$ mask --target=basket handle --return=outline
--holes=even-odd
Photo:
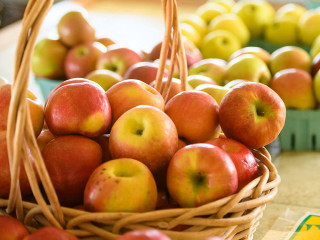
[[[46,168],[34,134],[29,109],[27,103],[27,90],[29,79],[31,60],[36,40],[42,23],[54,0],[29,0],[23,19],[23,24],[16,49],[14,75],[11,92],[11,99],[8,116],[7,139],[7,145],[11,179],[10,193],[8,203],[7,212],[12,213],[15,209],[18,220],[24,221],[23,203],[19,183],[20,164],[23,159],[25,169],[32,191],[37,202],[47,220],[54,226],[62,228],[65,223],[63,212]],[[161,51],[159,70],[157,74],[156,85],[156,89],[160,92],[165,64],[168,54],[169,47],[171,44],[171,60],[168,80],[163,95],[166,100],[170,89],[172,79],[174,64],[178,62],[181,78],[181,85],[183,92],[186,88],[187,67],[185,54],[178,22],[178,17],[177,4],[176,0],[163,0],[164,13],[165,17],[165,34]],[[47,204],[42,195],[37,180],[37,174],[41,181],[48,198],[50,205]],[[36,171],[32,168],[32,164],[36,166]]]

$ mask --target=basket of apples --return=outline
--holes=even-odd
[[[178,22],[176,0],[163,1],[165,13],[165,28],[156,80],[153,87],[139,80],[121,81],[105,91],[100,85],[83,78],[74,78],[63,82],[52,90],[43,107],[34,94],[27,90],[32,51],[43,19],[53,1],[29,1],[25,14],[16,54],[14,83],[0,85],[0,195],[1,215],[10,215],[16,218],[0,217],[0,236],[14,236],[18,239],[38,240],[51,235],[59,239],[153,239],[252,239],[266,205],[275,198],[280,178],[268,152],[264,147],[277,137],[284,125],[286,112],[284,103],[278,95],[266,85],[252,82],[239,84],[224,96],[219,106],[214,98],[204,92],[186,90],[187,61]],[[181,92],[169,99],[175,62],[179,68]],[[168,53],[170,57],[167,79],[163,80]]]

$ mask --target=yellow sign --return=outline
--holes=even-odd
[[[292,235],[287,238],[289,240],[319,240],[320,238],[320,215],[316,215],[308,213],[301,218],[296,225],[293,231]]]

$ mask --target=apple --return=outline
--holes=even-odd
[[[31,119],[35,135],[37,137],[40,133],[42,129],[44,121],[44,116],[43,107],[40,101],[32,92],[28,90],[27,95],[27,102],[31,117]],[[11,100],[11,93],[12,89],[11,84],[5,84],[0,86],[0,131],[7,130],[7,123],[8,119],[9,107]]]
[[[175,125],[177,129],[179,137],[181,137],[191,143],[195,143],[204,142],[218,135],[220,130],[219,123],[218,115],[219,107],[215,99],[214,99],[208,94],[203,92],[197,91],[186,91],[178,94],[168,101],[165,107],[165,113],[171,118]]]
[[[240,17],[233,13],[223,13],[212,20],[208,28],[208,32],[210,32],[216,30],[226,30],[230,32],[236,36],[240,42],[242,46],[246,46],[250,39],[250,33],[247,27],[244,23]]]
[[[195,14],[187,14],[182,16],[180,21],[181,23],[185,23],[191,25],[200,35],[200,37],[202,37],[206,34],[207,30],[207,24],[202,18]]]
[[[312,76],[315,76],[319,70],[320,68],[320,53],[318,54],[314,57],[314,58],[312,62],[311,70]]]
[[[106,37],[101,37],[103,38],[98,38],[94,41],[100,42],[102,44],[107,47],[111,45],[116,43],[115,41],[110,38]]]
[[[275,14],[274,19],[278,20],[289,19],[297,23],[302,15],[306,12],[306,8],[302,5],[294,3],[288,3],[283,5],[279,8],[278,8]]]
[[[75,82],[58,86],[50,94],[45,105],[45,120],[50,131],[55,135],[80,134],[89,137],[96,137],[105,133],[108,131],[111,125],[111,108],[107,97],[104,90],[97,84],[88,80],[81,82]]]
[[[233,53],[241,48],[241,43],[236,36],[232,33],[226,30],[216,30],[209,32],[202,40],[200,44],[200,50],[204,58],[219,58],[224,60],[228,60],[232,54]]]
[[[265,26],[269,24],[273,21],[275,12],[274,8],[272,7],[270,3],[264,0],[258,0],[260,1],[252,0],[242,0],[244,1],[239,1],[235,3],[232,9],[232,12],[236,13],[243,21],[248,28],[250,32],[251,38],[261,38]]]
[[[221,102],[221,101],[224,96],[230,89],[230,88],[224,86],[220,86],[209,84],[202,84],[195,88],[196,91],[200,91],[204,92],[208,94],[215,99],[218,104],[219,106]]]
[[[270,84],[270,87],[281,97],[285,104],[287,108],[293,108],[302,110],[305,109],[312,109],[316,107],[316,99],[314,93],[313,85],[313,81],[311,75],[307,72],[301,69],[297,69],[291,68],[293,69],[285,69],[278,72],[274,75],[273,79]]]
[[[105,69],[110,70],[117,73],[122,76],[123,76],[130,66],[134,65],[135,63],[142,62],[143,60],[142,56],[137,52],[132,49],[117,44],[113,44],[108,47],[107,52],[101,54],[97,61],[96,68],[99,69]]]
[[[214,236],[213,237],[209,237],[204,239],[205,240],[225,240],[225,239],[220,237]]]
[[[315,96],[318,103],[320,103],[320,71],[318,71],[314,77],[313,83],[313,87]]]
[[[250,150],[246,146],[235,140],[226,138],[216,138],[208,141],[205,143],[211,144],[220,148],[224,150],[229,156],[233,162],[236,168],[238,177],[238,190],[240,190],[246,185],[257,177],[258,171],[258,166],[254,156]]]
[[[244,54],[235,58],[229,62],[228,61],[227,67],[226,82],[228,82],[237,79],[242,79],[255,82],[260,82],[264,84],[268,84],[271,79],[271,74],[268,67],[264,61],[254,55],[250,54]]]
[[[133,79],[140,80],[148,84],[149,84],[156,79],[157,73],[159,68],[159,64],[150,62],[140,62],[131,66],[126,72],[123,78],[124,79]],[[164,75],[162,76],[167,77],[168,75],[168,73],[165,68]]]
[[[3,215],[0,215],[0,232],[1,240],[22,240],[28,235],[29,235],[28,231],[24,225],[18,220],[12,217]]]
[[[220,15],[224,13],[228,12],[228,9],[225,7],[217,3],[213,2],[208,2],[204,4],[203,4],[196,9],[196,15],[200,16],[207,24],[209,24],[211,20]]]
[[[229,82],[225,85],[225,87],[230,88],[232,88],[236,86],[241,83],[248,82],[248,80],[240,79],[237,79],[233,80]]]
[[[194,43],[184,37],[182,37],[182,39],[184,46],[186,57],[187,62],[187,66],[189,67],[202,59],[202,56],[199,50],[194,44]],[[162,45],[162,41],[154,46],[148,55],[148,60],[151,61],[155,61],[155,60],[160,58],[160,54]],[[171,52],[169,47],[168,58],[170,59]]]
[[[191,75],[187,77],[187,83],[193,88],[195,88],[200,85],[205,84],[218,85],[215,81],[210,78],[206,76],[202,75],[198,74],[200,75]]]
[[[44,38],[38,42],[35,46],[34,51],[31,62],[31,69],[35,76],[38,77],[53,79],[63,79],[65,76],[64,65],[68,50],[68,49],[60,40],[56,40],[47,38]]]
[[[131,158],[136,159],[147,165],[153,174],[158,184],[163,184],[162,179],[165,174],[168,164],[178,147],[178,135],[176,127],[171,119],[162,111],[152,106],[140,105],[125,112],[114,124],[110,132],[109,147],[113,159],[120,158]]]
[[[171,86],[169,91],[167,99],[164,100],[168,101],[176,95],[181,92],[182,92],[181,83],[180,79],[172,78]],[[167,78],[163,78],[161,86],[160,91],[162,94],[167,83]],[[187,82],[186,87],[186,91],[191,90],[193,89]],[[154,87],[155,85],[155,81],[151,83],[150,82],[150,86]]]
[[[224,97],[220,105],[219,114],[220,123],[222,130],[227,137],[238,141],[250,148],[258,149],[270,143],[278,136],[284,125],[286,113],[285,105],[279,95],[266,85],[259,83],[251,82],[247,82],[238,85],[231,89]]]
[[[186,141],[187,140],[183,140],[179,138],[178,141],[178,150],[188,145]]]
[[[220,5],[221,5],[226,8],[229,13],[231,11],[233,6],[235,3],[235,1],[233,0],[210,0],[207,2],[211,2],[216,3]]]
[[[151,172],[146,165],[137,160],[129,158],[120,158],[103,163],[93,172],[88,181],[85,189],[84,198],[84,205],[86,210],[97,212],[144,212],[154,210],[157,202],[157,187]]]
[[[102,150],[102,162],[105,162],[111,160],[112,158],[109,148],[109,142],[110,134],[104,134],[100,136],[93,139],[94,140],[99,144]]]
[[[112,121],[113,123],[124,113],[130,109],[140,105],[148,105],[153,106],[163,111],[164,109],[164,100],[160,93],[156,91],[153,87],[139,80],[124,80],[111,87],[106,93],[111,107],[112,113]]]
[[[146,229],[142,230],[133,230],[128,232],[117,238],[117,240],[170,240],[170,238],[166,235],[160,231],[155,229]]]
[[[299,47],[293,46],[286,46],[280,48],[276,50],[271,54],[270,69],[273,75],[277,73],[279,71],[285,69],[292,68],[296,68],[304,70],[308,72],[310,71],[311,65],[311,60],[309,54],[303,49]]]
[[[63,240],[79,240],[79,238],[67,231],[54,227],[44,227],[37,230],[23,239],[24,240],[44,240],[42,239],[51,240],[58,240],[56,239]]]
[[[180,23],[179,25],[182,36],[183,36],[192,42],[195,46],[199,46],[202,37],[198,31],[193,26],[186,23]]]
[[[276,20],[276,18],[272,23],[267,25],[265,29],[264,36],[265,40],[271,43],[281,45],[293,45],[297,44],[298,38],[298,30],[297,23],[290,19],[281,19]]]
[[[65,14],[59,21],[57,27],[58,32],[60,39],[66,46],[71,47],[86,42],[95,40],[95,30],[93,26],[91,26],[87,19],[87,14],[85,11],[79,12],[81,11],[70,11]]]
[[[37,138],[38,148],[39,146],[40,151],[42,151],[47,144],[56,137],[51,133],[49,129],[43,129],[40,134]]]
[[[191,75],[202,75],[210,78],[218,84],[220,85],[224,85],[224,81],[227,70],[227,62],[224,60],[216,58],[207,58],[209,59],[204,59],[192,65],[189,69],[188,74]]]
[[[118,74],[112,71],[104,69],[99,69],[101,70],[95,70],[89,73],[85,78],[95,82],[101,86],[106,92],[109,88],[122,80],[122,77]]]
[[[255,57],[259,57],[262,60],[268,65],[269,65],[271,57],[270,53],[263,49],[264,48],[258,47],[250,46],[248,47],[244,47],[237,51],[232,54],[229,60],[230,61],[237,57],[241,55],[247,54],[251,54],[257,56]]]
[[[299,30],[298,35],[299,33],[300,40],[303,44],[308,45],[310,46],[316,38],[320,33],[320,27],[318,23],[319,23],[320,19],[320,13],[317,9],[313,9],[307,11],[303,13],[299,20],[298,26]]]
[[[67,135],[58,137],[49,142],[43,149],[42,154],[47,170],[60,202],[63,206],[75,206],[81,204],[83,200],[84,189],[89,178],[92,173],[102,162],[102,151],[100,145],[93,140],[82,136],[72,135]]]
[[[238,187],[238,178],[236,168],[234,164],[226,152],[220,148],[209,144],[201,143],[199,144],[191,144],[177,151],[170,162],[167,173],[167,186],[171,197],[183,208],[197,207],[235,193]]]
[[[312,44],[310,51],[310,55],[312,59],[314,59],[316,55],[320,52],[320,33],[319,36],[315,38],[315,39]]]
[[[69,50],[67,55],[65,61],[64,67],[67,78],[73,78],[77,77],[82,78],[84,77],[95,69],[96,63],[98,59],[101,54],[107,51],[107,48],[102,44],[98,42],[86,42],[79,45],[74,46],[73,48]]]

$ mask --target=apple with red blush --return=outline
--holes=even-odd
[[[37,230],[23,239],[24,240],[41,240],[45,239],[50,240],[78,240],[80,239],[71,233],[65,230],[54,227],[44,227]]]
[[[16,219],[10,216],[0,215],[0,232],[1,240],[23,240],[24,238],[25,237],[29,235],[27,228],[25,227],[23,223]]]

